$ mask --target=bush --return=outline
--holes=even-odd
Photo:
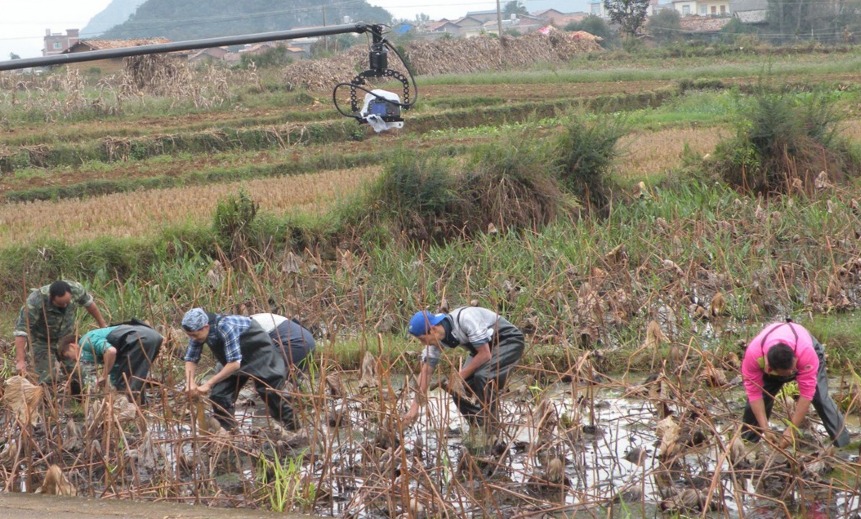
[[[537,141],[514,136],[502,142],[480,147],[475,150],[472,161],[461,183],[466,200],[463,227],[470,234],[485,231],[491,224],[501,231],[509,229],[538,229],[554,221],[565,205],[565,197],[548,161],[546,150]]]
[[[672,9],[663,9],[649,18],[646,26],[647,32],[653,36],[656,41],[663,43],[671,42],[680,38],[681,34],[680,13]]]
[[[791,192],[799,189],[810,194],[815,188],[815,178],[824,170],[831,181],[840,181],[858,174],[861,163],[846,141],[839,136],[838,127],[841,117],[835,108],[816,95],[800,97],[760,90],[753,96],[752,103],[741,110],[741,120],[734,137],[719,144],[715,150],[714,159],[706,162],[706,169],[719,176],[730,185],[742,191],[765,195]]]
[[[553,221],[569,204],[553,172],[553,166],[548,159],[549,155],[539,142],[518,135],[493,144],[484,145],[476,149],[465,165],[458,164],[456,159],[445,159],[435,155],[419,155],[403,152],[398,153],[371,187],[364,199],[347,208],[343,219],[363,230],[365,236],[399,236],[411,241],[437,243],[452,238],[474,236],[486,231],[491,224],[499,230],[536,229]]]
[[[562,185],[571,194],[576,195],[590,211],[603,212],[610,202],[611,182],[608,178],[611,166],[617,155],[616,144],[626,131],[624,122],[620,119],[607,116],[588,122],[580,118],[574,118],[562,136],[557,140],[554,154],[556,170]]]
[[[252,231],[252,224],[257,214],[258,204],[253,201],[246,191],[240,190],[237,195],[232,195],[218,202],[215,212],[213,228],[221,247],[228,252],[231,258],[235,257],[244,252],[250,242]]]
[[[293,63],[293,59],[287,54],[285,49],[281,47],[274,47],[254,55],[243,54],[238,65],[239,69],[249,69],[253,63],[255,67],[259,69],[285,66]]]
[[[389,222],[393,224],[397,233],[404,235],[407,239],[421,242],[438,240],[444,237],[447,230],[446,218],[457,212],[459,198],[455,188],[455,182],[447,167],[439,157],[427,155],[418,155],[402,150],[393,157],[384,169],[383,173],[371,187],[367,199],[362,203],[369,209],[366,213],[372,224]]]

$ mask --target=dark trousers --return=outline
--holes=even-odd
[[[833,399],[828,394],[828,383],[823,346],[814,338],[813,345],[819,359],[819,369],[817,375],[817,384],[812,403],[824,426],[835,446],[840,447],[848,445],[850,440],[844,425],[844,418]],[[795,380],[795,376],[782,377],[764,374],[763,401],[767,417],[770,417],[774,401],[774,396],[778,393],[785,383]],[[744,411],[743,420],[744,424],[742,436],[746,441],[759,442],[760,434],[754,429],[758,424],[752,410],[749,401]]]
[[[241,369],[212,387],[210,398],[213,403],[214,416],[224,428],[229,430],[236,427],[235,412],[235,402],[241,389],[249,380],[253,381],[258,395],[266,404],[270,415],[281,422],[287,430],[296,430],[299,426],[297,418],[285,395],[281,391],[285,381],[287,371],[285,363],[280,353],[274,347],[268,346],[254,351],[249,355],[244,353]],[[220,370],[223,366],[219,363],[216,369]]]
[[[310,332],[297,323],[288,319],[272,331],[269,335],[274,345],[280,349],[289,370],[295,367],[303,371],[308,371],[309,355],[315,348],[315,340]]]
[[[108,340],[117,350],[117,355],[114,366],[110,373],[111,381],[115,388],[121,392],[131,391],[132,395],[137,402],[144,403],[145,397],[142,393],[142,389],[149,374],[152,364],[159,354],[163,339],[159,333],[149,327],[136,325],[120,325],[108,336]]]
[[[476,403],[453,394],[453,399],[460,412],[471,424],[490,430],[498,425],[498,400],[500,391],[504,388],[508,376],[522,356],[524,348],[524,339],[522,334],[515,326],[500,327],[498,343],[492,343],[490,360],[474,372],[465,382],[468,388],[464,388],[468,396],[478,397]],[[474,356],[470,356],[466,361],[465,366],[474,360]]]

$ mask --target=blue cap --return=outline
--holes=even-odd
[[[411,318],[408,330],[410,334],[417,337],[427,334],[432,326],[435,326],[444,320],[446,314],[433,314],[426,310],[418,312]]]
[[[184,314],[181,325],[184,330],[193,332],[201,329],[209,324],[209,320],[205,311],[199,307],[195,307]]]

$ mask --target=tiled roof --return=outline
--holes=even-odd
[[[170,43],[170,40],[163,38],[151,38],[147,39],[112,40],[80,40],[70,48],[81,45],[85,45],[95,50],[99,50],[123,48],[154,44]]]

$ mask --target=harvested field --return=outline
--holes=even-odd
[[[242,183],[229,183],[111,195],[92,199],[56,202],[40,202],[0,206],[0,219],[5,225],[0,233],[0,241],[8,243],[25,243],[29,240],[46,237],[61,228],[66,237],[77,242],[102,235],[131,236],[147,234],[148,222],[179,223],[186,221],[205,222],[212,214],[213,204],[187,204],[189,199],[216,200],[244,186],[263,209],[275,212],[323,212],[334,199],[355,189],[378,174],[380,167],[322,172],[318,174],[256,180]],[[621,139],[620,145],[624,158],[618,167],[618,172],[622,178],[636,178],[667,170],[677,165],[686,143],[693,151],[703,154],[711,151],[723,133],[711,128],[669,128],[660,131],[638,132]],[[260,153],[245,157],[222,156],[220,165],[225,166],[238,160],[266,163],[281,158],[267,153]],[[99,173],[96,178],[133,175],[145,166],[141,163]],[[185,168],[169,162],[146,168],[146,174],[180,172]],[[34,184],[56,182],[48,177],[31,179],[9,180],[14,185],[28,182]],[[193,165],[185,166],[198,168],[217,163],[215,158],[196,158]],[[484,142],[485,138],[471,137],[456,140],[461,144]],[[64,180],[94,178],[82,170]],[[124,209],[109,212],[111,218],[106,218],[101,208],[106,206]]]
[[[152,235],[167,226],[188,223],[204,225],[211,221],[216,202],[242,188],[246,190],[262,209],[277,213],[284,212],[314,214],[324,213],[338,198],[355,191],[379,172],[378,166],[360,169],[331,171],[280,178],[262,179],[238,183],[228,183],[110,195],[83,200],[47,201],[0,205],[0,243],[5,245],[24,244],[34,240],[63,236],[70,244],[103,236],[124,237],[136,237]]]
[[[618,143],[624,158],[617,167],[616,171],[621,178],[630,179],[639,179],[662,173],[679,164],[681,156],[686,147],[698,155],[704,155],[713,151],[716,145],[731,134],[729,129],[719,127],[695,128],[673,128],[659,131],[637,132],[624,136]]]

